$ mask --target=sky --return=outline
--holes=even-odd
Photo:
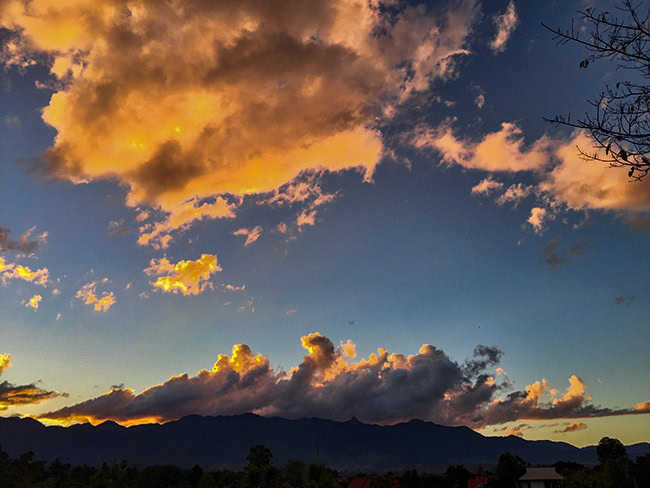
[[[51,425],[115,420],[125,425],[173,420],[189,414],[226,415],[248,412],[292,418],[315,417],[389,424],[417,418],[449,425],[466,425],[486,435],[514,435],[589,445],[608,435],[629,444],[650,440],[650,345],[648,274],[650,182],[629,181],[627,171],[580,159],[577,148],[592,149],[588,135],[543,121],[557,114],[583,114],[607,84],[625,79],[626,73],[604,60],[579,69],[586,52],[576,45],[558,46],[543,25],[584,27],[576,13],[585,2],[474,0],[428,2],[330,0],[226,3],[137,0],[1,0],[0,13],[0,415],[29,415]]]

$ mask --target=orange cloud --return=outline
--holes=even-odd
[[[525,147],[522,131],[516,124],[503,122],[499,131],[486,134],[483,138],[477,141],[459,139],[453,132],[453,119],[442,124],[436,128],[420,127],[412,134],[410,142],[415,147],[420,149],[429,148],[434,149],[441,154],[443,162],[449,164],[457,164],[470,169],[478,169],[486,171],[501,171],[505,172],[536,171],[542,169],[549,161],[547,151],[551,142],[550,138],[542,137],[529,146]]]
[[[650,212],[650,190],[646,184],[631,183],[624,168],[612,168],[607,164],[594,161],[585,161],[579,154],[577,148],[589,153],[593,153],[593,143],[587,134],[583,132],[575,132],[571,138],[558,145],[554,153],[559,162],[540,184],[540,189],[545,192],[556,202],[575,210],[593,209],[602,210],[627,211],[633,213]]]
[[[189,260],[182,260],[173,265],[166,257],[158,260],[152,259],[149,267],[143,271],[150,276],[158,276],[155,282],[150,283],[156,289],[163,292],[180,293],[187,296],[200,294],[207,288],[213,288],[213,284],[209,281],[213,273],[222,271],[222,268],[217,264],[217,255],[206,254],[202,254],[200,258],[195,261]]]
[[[555,433],[569,433],[587,429],[588,425],[582,422],[578,422],[576,423],[571,423],[567,424],[565,428],[558,430],[555,431]]]
[[[111,306],[115,304],[116,300],[113,292],[102,292],[102,296],[98,298],[96,289],[97,285],[97,282],[89,282],[76,292],[76,298],[83,300],[85,304],[92,305],[95,311],[107,312]]]
[[[32,282],[38,285],[46,287],[49,277],[49,270],[46,268],[41,268],[33,272],[28,266],[19,265],[7,262],[4,258],[0,257],[0,280],[4,283],[9,279],[20,279],[28,282]]]
[[[109,179],[118,181],[127,188],[127,205],[156,207],[165,217],[141,229],[140,244],[166,247],[175,229],[188,227],[195,220],[230,217],[225,207],[207,209],[199,201],[228,194],[240,196],[274,191],[306,169],[357,170],[369,181],[384,151],[382,135],[374,128],[387,107],[396,108],[415,91],[428,89],[432,80],[451,78],[456,72],[456,58],[468,54],[466,42],[480,11],[477,0],[462,0],[448,10],[401,6],[386,16],[379,1],[333,0],[290,0],[272,9],[259,1],[179,3],[137,0],[128,4],[82,0],[42,0],[27,4],[20,0],[5,0],[0,18],[0,26],[12,32],[3,61],[7,65],[35,64],[38,54],[47,53],[55,92],[42,112],[43,120],[57,131],[53,146],[33,163],[50,175],[77,183]]]
[[[29,300],[25,305],[27,307],[32,308],[35,310],[37,310],[42,299],[41,295],[35,294],[37,295],[32,296]]]
[[[504,185],[500,182],[495,180],[489,177],[482,180],[470,190],[472,194],[488,194],[495,190],[501,189]]]

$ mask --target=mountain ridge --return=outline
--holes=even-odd
[[[387,426],[364,423],[354,418],[344,422],[316,418],[288,419],[277,417],[264,417],[249,413],[240,415],[215,417],[192,415],[163,424],[148,424],[126,427],[109,420],[97,425],[77,424],[69,427],[46,426],[34,419],[12,417],[0,418],[0,444],[10,455],[17,456],[29,450],[34,451],[36,459],[47,461],[58,459],[65,463],[96,465],[124,460],[142,465],[167,464],[188,467],[198,464],[207,469],[227,468],[238,469],[244,466],[249,448],[260,443],[272,450],[274,464],[281,465],[292,459],[323,462],[334,468],[351,471],[378,471],[414,468],[434,470],[453,464],[478,465],[494,465],[502,452],[510,452],[533,464],[551,464],[556,461],[572,461],[584,464],[596,464],[596,446],[580,448],[561,441],[532,441],[513,436],[505,437],[487,437],[465,426],[453,427],[415,419],[407,422]],[[630,459],[650,452],[650,443],[639,443],[627,446]]]

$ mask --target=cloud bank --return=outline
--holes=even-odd
[[[344,420],[354,416],[365,422],[392,423],[417,418],[452,425],[466,425],[476,428],[518,420],[566,419],[650,413],[650,405],[641,403],[632,408],[616,410],[594,405],[584,382],[576,375],[570,376],[567,389],[562,393],[545,379],[533,383],[517,392],[498,365],[503,353],[498,348],[480,345],[475,348],[473,357],[461,363],[455,362],[438,348],[425,343],[414,355],[391,353],[381,347],[367,358],[357,358],[356,347],[350,340],[337,346],[316,331],[301,338],[301,345],[307,352],[300,364],[286,372],[272,367],[267,357],[253,353],[245,343],[233,346],[231,354],[219,354],[212,368],[199,371],[195,377],[184,373],[138,393],[125,387],[115,387],[99,397],[41,415],[41,419],[68,422],[113,420],[127,424],[170,421],[189,414],[226,415],[248,412],[292,418],[317,417]]]
[[[256,0],[234,2],[163,2],[144,0],[108,2],[43,0],[26,3],[21,0],[5,0],[0,8],[0,26],[13,32],[0,59],[7,66],[49,63],[54,92],[41,117],[57,131],[52,147],[31,163],[49,175],[77,183],[109,179],[119,181],[127,190],[127,205],[156,207],[164,217],[146,224],[141,230],[139,244],[166,247],[174,230],[187,228],[195,220],[231,217],[233,200],[226,198],[274,191],[306,169],[357,170],[369,181],[385,149],[376,121],[395,109],[415,92],[428,89],[431,81],[455,76],[457,58],[468,53],[467,40],[480,11],[476,0],[465,0],[434,9],[406,5],[396,1],[316,0],[289,0],[273,6]]]

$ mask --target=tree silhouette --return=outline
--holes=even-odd
[[[518,456],[512,454],[508,452],[500,454],[496,469],[496,476],[499,483],[503,488],[510,488],[515,487],[518,479],[526,473],[526,462]]]
[[[598,459],[601,464],[605,464],[606,462],[611,460],[616,461],[627,459],[627,453],[625,447],[621,442],[621,441],[615,438],[603,437],[599,442],[596,450]]]
[[[630,0],[622,0],[613,11],[589,9],[577,11],[588,28],[586,36],[572,24],[571,29],[551,28],[542,23],[544,27],[554,33],[554,38],[558,44],[575,43],[584,46],[590,54],[579,63],[580,69],[586,69],[594,62],[604,60],[615,62],[627,79],[605,87],[599,98],[588,102],[593,108],[583,117],[572,121],[571,116],[557,115],[553,118],[544,120],[561,125],[582,129],[589,133],[594,144],[595,153],[584,148],[577,148],[584,159],[605,162],[614,167],[627,167],[629,178],[642,180],[650,171],[650,9],[644,13],[640,9],[641,2],[635,4]]]

